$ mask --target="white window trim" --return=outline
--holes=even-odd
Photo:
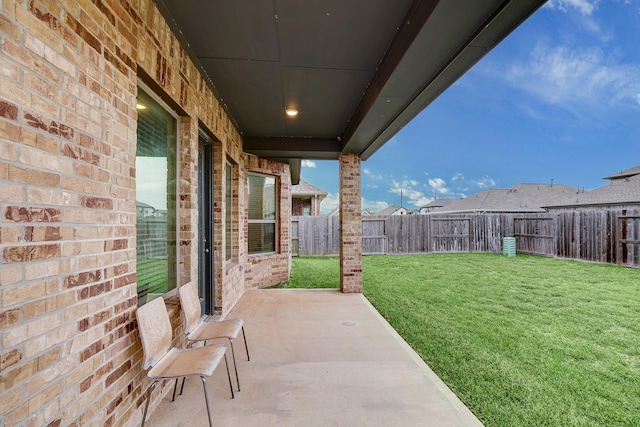
[[[279,194],[279,184],[280,180],[279,176],[256,172],[251,172],[247,172],[247,182],[250,175],[272,178],[274,179],[274,190],[275,218],[272,220],[254,220],[247,218],[247,224],[274,224],[274,251],[256,252],[252,253],[248,251],[248,237],[247,240],[247,256],[259,256],[270,255],[279,253],[279,219],[280,215]],[[247,195],[248,193],[248,182],[247,184]],[[249,202],[247,199],[247,209]]]

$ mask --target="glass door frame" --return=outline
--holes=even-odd
[[[214,176],[213,165],[213,140],[200,129],[198,141],[198,289],[203,313],[211,315],[215,313],[215,295],[213,229],[214,218],[213,199],[213,180]]]

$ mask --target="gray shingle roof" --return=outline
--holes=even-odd
[[[640,174],[640,166],[636,166],[636,167],[631,168],[612,175],[602,178],[605,179],[610,180],[621,179],[629,177]]]
[[[322,199],[326,197],[328,193],[301,179],[300,178],[299,184],[291,186],[291,193],[293,197],[298,196],[314,196],[316,195]]]
[[[431,202],[427,204],[422,206],[421,208],[436,208],[445,207],[449,205],[453,200],[454,199],[441,198],[443,199],[436,199]]]
[[[374,215],[387,216],[385,215],[390,215],[401,209],[404,209],[400,206],[396,205],[391,205],[387,207],[375,213],[377,214]]]
[[[518,184],[506,189],[489,189],[463,199],[454,200],[446,207],[438,210],[437,212],[470,211],[520,212],[544,212],[543,206],[567,203],[571,200],[575,200],[578,188],[557,184]]]
[[[610,184],[604,186],[590,191],[576,194],[572,199],[570,203],[565,203],[554,205],[548,205],[553,207],[566,206],[595,205],[624,204],[631,203],[640,203],[640,173],[622,178],[618,178],[612,179]]]

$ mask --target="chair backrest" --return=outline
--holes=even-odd
[[[197,289],[195,282],[190,282],[180,287],[178,291],[181,305],[184,315],[184,330],[185,334],[189,334],[197,325],[201,316],[201,307]]]
[[[137,309],[137,321],[144,352],[143,369],[153,366],[167,353],[171,345],[172,331],[170,322],[163,297],[158,297],[142,306]]]

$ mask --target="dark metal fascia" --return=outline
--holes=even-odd
[[[343,147],[346,147],[362,122],[377,99],[380,93],[413,42],[422,29],[434,10],[438,4],[440,0],[416,0],[412,4],[404,18],[402,26],[397,32],[373,78],[368,87],[342,137]]]
[[[490,51],[516,28],[544,4],[547,0],[505,0],[483,24],[479,26],[474,34],[468,40],[441,68],[436,74],[416,95],[388,124],[360,155],[364,161],[375,153],[387,140],[391,138],[416,116],[444,91],[448,86],[437,89],[429,102],[417,102],[425,92],[429,90],[434,82],[442,77],[448,68],[460,58],[468,48],[484,47],[485,51],[483,55],[476,57],[467,68],[469,69]],[[492,25],[500,14],[509,6],[516,4],[520,5],[527,3],[529,8],[526,13],[521,15],[519,20],[502,29],[499,37],[495,38],[490,46],[484,46],[473,43],[488,29],[493,30]],[[453,82],[462,76],[460,75],[453,78]]]

